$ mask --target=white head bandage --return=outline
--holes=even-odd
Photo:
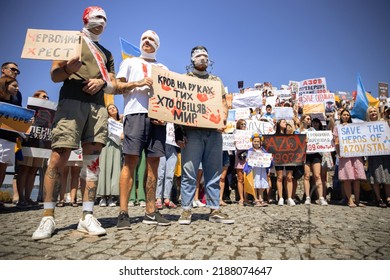
[[[95,6],[90,6],[84,10],[83,18],[84,26],[83,31],[90,39],[94,41],[98,41],[100,36],[93,33],[88,30],[98,26],[103,26],[103,30],[105,28],[106,24],[107,17],[105,12],[101,7]],[[103,17],[105,18],[100,18]]]
[[[140,45],[141,57],[143,58],[156,60],[156,53],[160,45],[160,41],[159,37],[155,32],[151,30],[148,30],[144,32],[141,37]],[[142,47],[146,41],[147,41],[149,45],[154,46],[152,47],[156,50],[152,53],[148,53],[144,51]],[[154,39],[152,40],[148,39],[150,38]]]

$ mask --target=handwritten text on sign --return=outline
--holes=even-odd
[[[287,166],[302,165],[305,158],[306,144],[306,134],[296,134],[294,135],[264,135],[264,141],[263,145],[266,151],[273,154],[274,164],[277,166]]]
[[[340,153],[342,157],[369,156],[390,154],[390,129],[385,121],[379,121],[375,122],[367,122],[352,124],[338,126],[338,134],[340,146]]]
[[[306,152],[307,154],[311,153],[324,152],[331,152],[335,150],[335,148],[332,141],[333,140],[333,136],[331,131],[308,131],[307,134],[308,139],[307,144],[307,148]]]
[[[21,57],[24,58],[46,60],[68,60],[75,56],[80,55],[81,47],[81,40],[80,31],[49,30],[33,29],[28,29],[27,32],[24,46],[23,48]]]
[[[217,81],[205,80],[176,73],[157,67],[152,67],[153,91],[153,95],[149,101],[149,108],[148,113],[149,117],[174,123],[189,126],[211,128],[223,128],[222,87],[221,82]]]
[[[270,167],[272,158],[272,154],[269,153],[265,153],[261,151],[249,150],[247,159],[248,161],[248,165],[252,166],[253,167],[261,167],[265,168]]]
[[[32,123],[31,119],[34,115],[35,111],[27,109],[14,105],[6,103],[0,102],[0,129],[3,129],[17,132],[26,133],[30,127]]]

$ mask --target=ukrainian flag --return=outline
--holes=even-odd
[[[357,80],[357,92],[356,99],[354,103],[354,105],[351,111],[351,117],[353,118],[357,118],[361,120],[365,120],[366,116],[366,112],[369,106],[369,102],[361,79],[360,75],[358,75]]]
[[[124,59],[134,57],[139,57],[141,54],[140,49],[127,41],[124,39],[120,37],[120,43],[121,47],[122,59]]]

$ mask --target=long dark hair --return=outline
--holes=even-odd
[[[277,121],[276,125],[275,134],[286,134],[287,132],[287,126],[286,124],[286,128],[283,129],[283,132],[281,127],[280,125],[281,121],[286,121],[285,119],[281,119]]]
[[[341,117],[343,113],[344,111],[345,113],[345,111],[349,113],[349,117],[347,123],[352,123],[352,120],[350,112],[348,109],[343,109],[340,113],[339,120],[340,118],[340,123],[343,123],[341,121]]]

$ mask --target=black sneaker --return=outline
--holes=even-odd
[[[160,213],[161,212],[157,211],[156,212],[149,214],[145,213],[144,220],[143,218],[143,223],[153,225],[169,226],[171,224],[169,220],[165,219]]]
[[[117,228],[117,230],[122,230],[129,229],[130,231],[131,227],[130,220],[128,213],[121,211],[118,217]]]

